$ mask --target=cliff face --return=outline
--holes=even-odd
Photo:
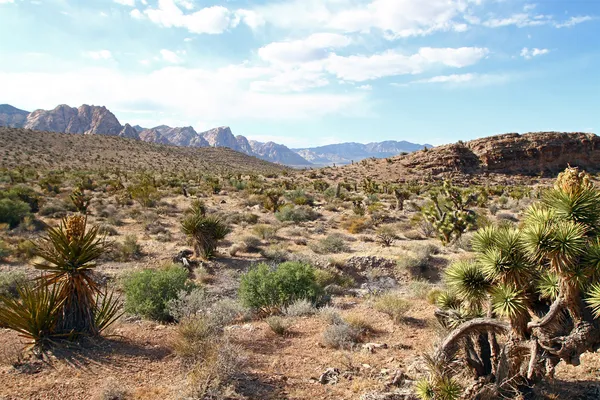
[[[447,172],[478,173],[488,172],[492,173],[534,175],[542,173],[557,173],[568,165],[580,167],[588,171],[600,171],[600,137],[590,133],[537,132],[539,133],[518,134],[513,133],[477,139],[469,142],[440,146],[427,151],[422,151],[412,154],[401,161],[402,165],[412,168],[429,169],[432,173]]]
[[[8,127],[17,128],[23,127],[29,114],[29,112],[17,108],[7,104],[0,104],[0,126],[4,126]]]
[[[52,110],[37,110],[28,115],[24,128],[28,129],[46,131],[79,134],[98,134],[119,136],[123,128],[115,116],[106,107],[83,105],[78,108],[70,107],[66,105],[60,105]],[[128,131],[127,135],[132,134]]]

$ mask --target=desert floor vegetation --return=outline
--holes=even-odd
[[[0,173],[0,398],[89,399],[380,399],[415,395],[425,399],[454,399],[466,394],[509,398],[573,398],[594,392],[600,360],[596,354],[600,290],[598,286],[598,194],[595,177],[571,168],[555,182],[550,179],[473,182],[429,179],[394,181],[363,176],[359,164],[346,174],[339,168],[298,171],[263,163],[247,166],[236,162],[237,155],[225,150],[229,162],[218,162],[218,153],[206,152],[209,161],[195,165],[193,149],[182,150],[181,168],[163,154],[143,155],[114,167],[108,151],[84,163],[85,145],[79,155],[37,158],[10,151]],[[97,145],[114,146],[114,138],[78,139],[99,141]],[[43,152],[42,144],[32,145],[31,153]]]

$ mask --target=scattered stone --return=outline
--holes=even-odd
[[[362,345],[363,350],[364,350],[370,353],[374,353],[375,351],[375,349],[387,349],[388,347],[388,345],[384,343],[383,344],[377,343],[367,343]]]
[[[336,368],[327,368],[323,374],[319,377],[319,383],[324,384],[337,384],[339,379],[340,371]]]
[[[411,389],[405,388],[407,389],[401,389],[397,391],[393,392],[381,393],[376,392],[364,394],[360,397],[360,400],[417,400],[417,397],[413,394]]]

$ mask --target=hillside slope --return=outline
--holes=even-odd
[[[0,127],[0,142],[3,155],[0,159],[0,168],[18,168],[22,167],[60,169],[68,168],[82,170],[110,170],[119,169],[129,171],[151,171],[157,173],[164,172],[208,173],[212,174],[231,172],[275,173],[285,171],[285,167],[243,154],[227,148],[198,147],[181,147],[151,143],[114,136],[96,135],[77,135]]]

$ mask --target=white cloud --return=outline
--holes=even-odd
[[[490,74],[468,73],[463,74],[442,75],[429,78],[412,81],[410,84],[438,84],[450,86],[471,85],[485,86],[489,85],[507,83],[511,78],[511,76],[504,74]],[[395,86],[409,86],[405,84],[397,85],[391,84]]]
[[[0,4],[5,4],[14,3],[14,0],[0,0]]]
[[[362,90],[369,91],[373,89],[372,85],[367,85],[369,84],[365,85],[357,86],[357,89]]]
[[[530,49],[526,47],[521,50],[520,55],[526,59],[530,59],[537,56],[548,54],[551,51],[548,49],[542,49],[536,48]]]
[[[160,52],[161,56],[163,60],[169,62],[169,63],[178,64],[183,62],[182,55],[186,55],[184,51],[180,51],[174,52],[166,49],[162,49]]]
[[[248,90],[249,83],[261,76],[269,77],[270,69],[253,68],[243,65],[233,65],[228,67],[213,70],[170,67],[146,73],[132,75],[105,68],[80,69],[55,73],[15,72],[0,72],[0,85],[5,96],[15,103],[32,108],[50,108],[63,103],[76,105],[85,103],[104,104],[115,110],[130,110],[163,112],[172,116],[181,125],[197,120],[198,115],[210,115],[212,120],[230,124],[237,119],[268,120],[299,120],[330,115],[345,115],[360,116],[369,112],[369,104],[365,102],[364,94],[357,92],[349,94],[317,93],[267,93]],[[21,89],[26,86],[40,88],[39,92],[34,99]],[[127,119],[123,122],[137,122]]]
[[[116,3],[126,6],[134,7],[135,5],[135,0],[112,0]]]
[[[548,24],[552,22],[552,17],[548,15],[540,15],[532,16],[527,13],[519,13],[506,18],[492,18],[483,22],[482,25],[492,28],[504,27],[507,26],[514,25],[518,27],[539,26]]]
[[[578,17],[572,17],[568,20],[562,23],[557,23],[554,25],[558,28],[560,28],[571,27],[581,23],[593,20],[594,18],[590,16],[582,16]]]
[[[305,39],[285,42],[273,42],[259,49],[258,54],[263,60],[276,63],[300,63],[313,61],[327,58],[330,54],[329,49],[344,47],[349,45],[352,41],[347,37],[342,35],[330,33],[318,33],[310,36]]]
[[[101,12],[98,14],[102,17],[108,17],[108,14],[104,12]]]
[[[388,39],[428,34],[442,30],[447,31],[451,30],[464,31],[468,27],[458,19],[480,3],[480,1],[470,0],[379,0],[362,1],[348,0],[290,0],[288,1],[271,3],[255,7],[254,11],[260,14],[265,21],[275,26],[286,29],[304,30],[329,29],[340,32],[366,32],[376,30],[382,31]]]
[[[130,16],[135,19],[141,19],[143,18],[143,14],[137,9],[133,9],[135,10],[130,11]]]
[[[420,49],[418,53],[408,56],[393,50],[388,51],[370,56],[349,56],[345,57],[333,55],[326,60],[325,66],[326,70],[341,79],[358,82],[390,76],[421,73],[437,64],[449,67],[460,68],[475,64],[490,52],[487,48],[464,47],[460,48],[432,48],[426,47]]]
[[[160,26],[168,28],[175,27],[187,29],[189,32],[199,34],[220,34],[231,28],[236,27],[241,20],[251,28],[255,29],[262,25],[264,22],[259,15],[249,10],[241,10],[232,11],[225,7],[220,5],[203,8],[192,13],[186,13],[178,6],[180,5],[188,11],[192,10],[194,6],[192,2],[183,0],[159,0],[156,8],[147,8],[142,12],[148,17],[150,21]],[[131,17],[138,18],[142,15],[137,13]]]
[[[89,51],[85,53],[86,56],[92,59],[97,60],[107,60],[112,58],[112,53],[108,50],[100,50],[96,51]]]

